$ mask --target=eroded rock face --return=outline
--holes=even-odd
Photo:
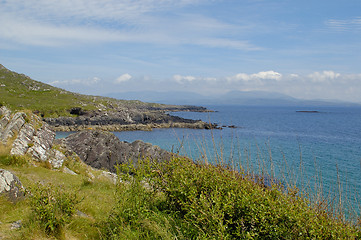
[[[66,148],[76,153],[82,161],[91,166],[98,169],[105,168],[112,172],[116,171],[114,165],[121,163],[132,162],[136,164],[139,158],[148,157],[158,161],[163,161],[169,159],[172,155],[172,154],[156,146],[140,141],[136,141],[132,143],[124,142],[120,141],[113,133],[102,131],[87,130],[69,135],[63,142],[66,146]]]
[[[65,155],[61,152],[55,149],[51,149],[49,153],[49,161],[53,168],[58,168],[62,167],[63,164],[66,159],[67,159]]]
[[[0,123],[1,125],[0,137],[0,141],[4,144],[6,144],[8,140],[16,134],[21,128],[25,123],[25,119],[26,115],[22,112],[18,112],[11,116],[11,111],[9,115],[9,110],[4,107],[1,108],[1,112],[5,112],[2,114]]]
[[[60,152],[58,150],[52,149],[53,143],[55,139],[55,132],[50,129],[49,125],[42,121],[38,116],[31,114],[28,115],[23,112],[17,112],[13,114],[10,110],[3,106],[0,109],[0,143],[7,144],[8,140],[15,136],[16,138],[12,144],[10,152],[11,155],[24,155],[26,154],[38,161],[49,161],[55,169],[61,167],[66,157]]]
[[[12,113],[7,109],[3,107],[0,110],[1,137],[0,141],[6,142],[12,137],[16,137],[12,144],[10,155],[27,155],[38,161],[47,161],[52,164],[53,168],[60,168],[66,159],[74,153],[85,163],[95,168],[99,169],[103,168],[113,172],[117,171],[114,166],[117,164],[129,162],[136,164],[140,158],[147,157],[157,161],[163,161],[170,158],[172,154],[156,146],[140,141],[136,141],[132,143],[122,142],[111,132],[95,130],[86,130],[78,132],[69,136],[64,140],[58,140],[57,143],[63,148],[65,155],[58,150],[53,148],[56,133],[50,129],[49,125],[41,120],[38,116],[21,112]],[[129,116],[128,121],[133,121]],[[146,118],[141,121],[149,121]]]
[[[4,129],[8,123],[10,119],[11,111],[4,106],[3,105],[0,109],[0,129],[2,133]],[[1,132],[0,134],[1,136]]]
[[[26,123],[23,127],[19,132],[18,137],[13,143],[13,145],[10,154],[15,155],[24,155],[28,150],[32,143],[33,138],[35,133],[35,131],[34,127],[30,124]]]
[[[23,196],[24,198],[24,188],[18,177],[9,171],[2,169],[0,169],[0,194],[4,194],[8,197],[10,201],[15,202],[19,201]]]
[[[41,128],[37,130],[33,138],[32,143],[33,145],[29,148],[28,153],[34,158],[40,161],[46,161],[49,157],[49,152],[52,146],[53,142],[55,138],[55,132],[51,131],[47,125],[43,124]]]

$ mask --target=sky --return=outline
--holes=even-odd
[[[175,0],[0,0],[0,64],[14,71],[25,74],[36,80],[72,91],[95,95],[105,95],[109,93],[133,91],[189,91],[210,96],[236,90],[243,91],[265,91],[278,92],[302,99],[332,99],[355,102],[361,102],[361,1],[355,0]]]

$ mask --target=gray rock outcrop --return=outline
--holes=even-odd
[[[17,112],[13,113],[5,107],[0,107],[0,139],[1,143],[5,144],[12,140],[10,155],[27,155],[36,161],[49,162],[53,168],[60,168],[69,156],[70,159],[74,152],[85,164],[98,169],[106,169],[114,173],[116,170],[114,166],[117,164],[130,162],[136,164],[140,158],[146,157],[158,161],[163,161],[171,158],[172,154],[156,146],[138,140],[132,143],[124,142],[120,141],[113,133],[105,131],[95,130],[84,130],[73,134],[62,140],[55,141],[60,147],[63,152],[53,147],[55,140],[55,132],[51,130],[48,124],[44,122],[37,116],[33,114],[21,112]],[[130,122],[135,121],[151,121],[147,118],[137,119],[136,115],[128,115],[126,119],[122,119],[118,120]]]
[[[4,144],[6,144],[9,139],[19,132],[19,131],[25,123],[25,120],[26,114],[22,112],[18,112],[13,115],[11,115],[11,111],[7,109],[7,108],[3,106],[0,111],[1,116],[0,125],[0,142]]]
[[[10,139],[15,138],[11,146],[10,155],[28,155],[37,161],[49,161],[55,169],[61,167],[66,158],[64,154],[52,148],[56,133],[50,129],[49,125],[44,122],[37,116],[33,114],[28,114],[21,112],[12,113],[12,112],[4,106],[0,108],[0,143],[7,144]]]
[[[69,135],[65,140],[60,140],[56,143],[62,144],[65,148],[74,152],[79,156],[81,160],[92,167],[100,169],[105,168],[112,172],[116,172],[115,165],[117,164],[131,162],[136,164],[139,158],[148,157],[157,161],[163,161],[169,159],[172,155],[171,153],[151,144],[143,142],[139,140],[131,143],[121,141],[112,133],[104,131],[85,130],[80,132]]]
[[[48,160],[51,148],[52,148],[53,142],[55,138],[55,132],[51,131],[47,125],[48,124],[43,124],[43,126],[37,130],[33,137],[32,142],[33,145],[28,149],[27,154],[28,152],[31,156],[39,161],[44,161]]]
[[[115,111],[103,111],[101,110],[89,112],[85,112],[81,115],[74,117],[45,118],[44,121],[48,123],[53,129],[57,129],[59,131],[77,131],[89,128],[96,129],[101,129],[111,131],[138,130],[150,130],[153,128],[166,128],[173,127],[206,129],[217,128],[219,127],[215,124],[206,123],[200,120],[185,119],[180,117],[167,114],[162,111],[144,111],[144,109],[118,109]]]
[[[50,163],[54,168],[58,168],[62,167],[62,166],[64,162],[67,158],[63,153],[58,150],[54,149],[52,149],[49,151],[48,160]]]
[[[0,194],[4,194],[8,197],[10,201],[15,202],[16,202],[21,199],[24,195],[24,188],[18,177],[9,171],[2,169],[0,169]]]

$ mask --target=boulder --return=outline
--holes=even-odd
[[[132,162],[132,163],[136,164],[139,158],[148,157],[157,161],[163,161],[169,159],[172,155],[171,153],[151,144],[140,141],[136,141],[132,143],[124,142],[120,141],[113,133],[95,130],[85,130],[69,135],[63,142],[66,146],[66,148],[76,153],[83,162],[97,169],[106,169],[112,172],[116,172],[115,166],[116,164]]]
[[[116,184],[118,179],[118,176],[114,173],[109,172],[105,171],[102,171],[102,172],[99,177],[103,177],[109,180],[111,183]]]
[[[24,197],[24,188],[18,177],[9,171],[2,169],[0,169],[0,194],[4,194],[8,197],[10,201],[15,202],[19,200]]]
[[[52,149],[49,151],[49,155],[48,160],[50,164],[51,164],[53,168],[58,168],[62,167],[62,166],[64,162],[67,158],[66,157],[63,153],[58,150],[54,149]]]
[[[27,153],[28,153],[34,158],[39,161],[45,161],[47,160],[49,156],[49,152],[52,146],[56,133],[51,130],[50,129],[47,124],[43,124],[43,126],[39,129],[37,131],[34,137],[33,136],[32,144],[33,144],[29,149]]]
[[[10,228],[12,230],[16,229],[20,229],[22,226],[22,220],[17,220],[19,221],[12,222]]]
[[[66,167],[65,166],[62,170],[63,172],[71,175],[76,175],[78,174],[68,168]]]

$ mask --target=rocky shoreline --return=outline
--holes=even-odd
[[[115,172],[114,164],[125,163],[131,160],[134,164],[139,158],[146,157],[154,158],[158,161],[169,159],[173,154],[151,144],[143,142],[139,140],[132,143],[121,141],[112,133],[108,131],[102,131],[95,129],[90,130],[88,129],[74,133],[63,139],[55,139],[56,134],[47,123],[43,122],[40,117],[30,113],[21,111],[13,112],[4,106],[0,108],[0,146],[10,146],[9,155],[22,156],[26,155],[37,162],[48,162],[51,166],[51,168],[58,169],[63,167],[64,162],[79,159],[86,164],[99,169],[107,169],[108,171]]]
[[[153,129],[164,128],[179,128],[202,129],[220,129],[216,124],[211,124],[200,121],[193,123],[163,123],[157,124],[153,123],[149,124],[127,124],[123,125],[119,124],[107,125],[63,125],[49,126],[53,131],[60,132],[69,132],[87,130],[99,130],[115,132],[128,131],[152,131]]]
[[[144,111],[139,109],[110,111],[100,111],[84,112],[78,108],[71,111],[74,115],[74,117],[42,118],[51,127],[53,131],[79,131],[89,129],[111,131],[135,131],[133,130],[150,131],[156,128],[180,128],[203,129],[219,129],[218,124],[207,123],[200,120],[192,120],[170,115],[162,110]],[[199,110],[206,111],[206,108],[190,107],[189,108],[185,108],[181,111],[190,111]]]

